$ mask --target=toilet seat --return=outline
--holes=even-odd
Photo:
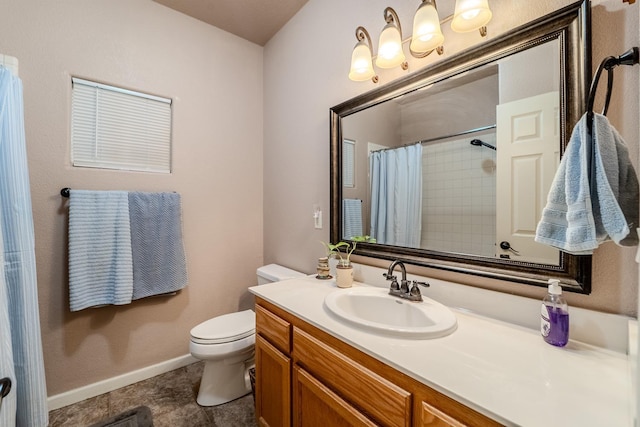
[[[201,323],[190,330],[192,342],[200,344],[221,344],[241,340],[255,334],[255,313],[251,309],[219,316]]]

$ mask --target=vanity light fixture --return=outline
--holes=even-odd
[[[360,25],[356,30],[356,37],[358,41],[353,50],[349,75],[349,79],[356,81],[365,81],[371,78],[374,83],[378,83],[378,77],[375,73],[372,62],[372,44],[370,36],[366,29]]]
[[[443,54],[442,45],[444,38],[441,28],[440,21],[437,10],[435,0],[423,0],[415,14],[413,24],[413,31],[410,46],[410,51],[413,56],[419,58],[427,56],[436,48],[439,54]]]
[[[452,30],[456,32],[468,32],[479,30],[481,36],[485,37],[487,33],[486,24],[492,19],[492,13],[489,7],[488,0],[456,0],[454,14],[440,21],[435,0],[422,0],[414,16],[412,37],[403,41],[400,21],[397,14],[393,8],[389,7],[384,9],[385,26],[380,34],[377,55],[373,57],[373,47],[370,36],[364,27],[360,26],[356,29],[356,37],[358,42],[353,50],[349,78],[354,81],[365,81],[371,78],[374,83],[378,83],[378,77],[373,68],[373,58],[377,67],[382,68],[393,68],[400,65],[404,71],[409,68],[403,50],[403,43],[410,40],[409,51],[414,58],[424,58],[434,50],[442,56],[444,38],[441,27],[443,23],[450,21]]]
[[[492,19],[492,13],[489,7],[488,0],[456,0],[455,9],[451,26],[453,31],[462,33],[478,30],[483,38],[486,34],[486,24]]]
[[[388,6],[384,11],[384,18],[387,23],[380,34],[376,64],[379,68],[393,68],[399,65],[405,70],[408,69],[408,64],[405,60],[402,43],[402,33],[400,21],[394,9]]]

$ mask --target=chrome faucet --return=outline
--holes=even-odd
[[[387,273],[383,273],[383,275],[387,280],[392,282],[390,286],[389,294],[395,296],[412,301],[423,301],[418,285],[429,287],[429,283],[416,281],[412,281],[412,286],[409,288],[409,282],[406,277],[406,268],[401,260],[394,260],[389,267]],[[397,281],[397,277],[392,274],[396,266],[400,266],[402,275],[400,285]]]

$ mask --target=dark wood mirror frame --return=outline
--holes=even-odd
[[[584,112],[586,96],[591,76],[590,2],[585,0],[573,4],[515,29],[501,36],[466,50],[418,71],[330,108],[330,236],[331,242],[341,241],[342,209],[342,118],[428,85],[476,68],[518,52],[551,40],[559,40],[560,46],[561,150],[563,154],[574,126]],[[427,267],[487,277],[536,286],[546,286],[549,278],[560,278],[566,290],[587,294],[591,292],[591,273],[592,259],[590,255],[576,256],[561,252],[559,265],[547,265],[429,250],[368,243],[358,243],[355,254],[363,256],[389,260],[402,259],[408,263]]]

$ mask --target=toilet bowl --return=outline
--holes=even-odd
[[[205,362],[204,369],[197,398],[197,403],[202,406],[214,406],[222,404],[246,395],[251,391],[251,387],[247,371],[254,365],[255,325],[255,314],[252,309],[238,312],[222,315],[205,321],[194,327],[190,333],[190,353],[194,357]],[[257,269],[258,281],[259,285],[295,277],[304,277],[304,274],[275,264],[271,264]]]
[[[248,393],[247,387],[245,383],[245,373],[252,363],[255,340],[255,316],[253,310],[247,310],[240,312],[227,314],[213,318],[198,325],[191,330],[190,351],[193,357],[205,361],[204,369],[197,398],[197,403],[202,406],[215,406],[235,399]]]

